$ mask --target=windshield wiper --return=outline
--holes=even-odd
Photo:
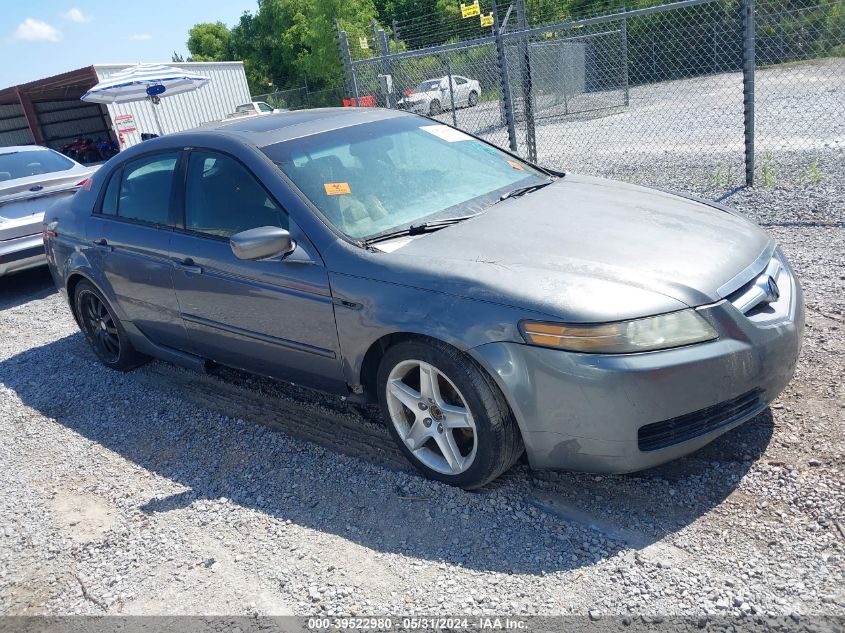
[[[517,197],[537,190],[556,182],[553,180],[549,180],[543,182],[514,189],[505,193],[500,196],[499,201],[503,201],[507,199]]]
[[[422,223],[418,225],[411,225],[405,228],[395,230],[361,241],[365,245],[385,241],[398,237],[407,236],[413,236],[435,231],[460,222],[475,216],[469,216],[455,217],[442,220]]]

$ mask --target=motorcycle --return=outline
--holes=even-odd
[[[119,153],[120,149],[118,142],[100,139],[97,138],[96,147],[101,159],[105,161]]]

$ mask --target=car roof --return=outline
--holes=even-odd
[[[203,132],[218,133],[239,137],[241,140],[257,147],[264,147],[293,139],[361,124],[401,117],[416,116],[402,111],[379,108],[356,108],[330,108],[308,109],[270,114],[259,117],[240,118],[211,123],[192,130],[166,136],[173,139],[183,134],[192,135]]]

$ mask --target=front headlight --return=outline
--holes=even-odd
[[[718,338],[717,332],[694,310],[689,309],[657,316],[619,322],[596,324],[569,324],[529,321],[521,321],[520,330],[526,342],[530,344],[578,352],[610,354],[621,354],[665,349],[698,343]]]

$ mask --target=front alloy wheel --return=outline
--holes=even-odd
[[[387,349],[378,369],[377,383],[382,414],[396,443],[412,464],[430,478],[468,489],[479,487],[494,479],[510,468],[523,452],[524,446],[516,423],[506,400],[491,376],[472,359],[455,348],[436,340],[419,338],[400,342]]]
[[[417,360],[406,360],[396,365],[390,373],[387,383],[387,402],[391,420],[397,432],[407,447],[422,464],[440,473],[451,475],[461,474],[471,466],[477,451],[476,429],[472,414],[460,392],[448,377],[431,364]]]

